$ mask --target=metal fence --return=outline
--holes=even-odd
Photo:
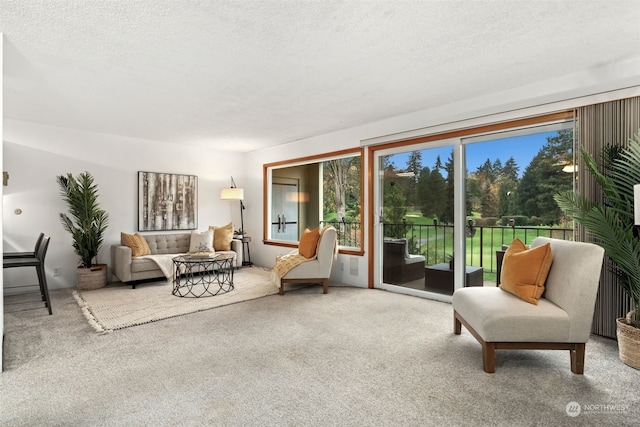
[[[342,221],[325,221],[320,223],[320,227],[330,225],[337,229],[337,242],[339,246],[354,247],[358,248],[361,247],[362,240],[361,229],[361,222],[349,222],[344,220]]]
[[[547,227],[509,226],[479,226],[469,225],[465,227],[466,245],[466,265],[482,267],[488,272],[496,272],[496,251],[501,251],[504,245],[508,245],[517,237],[526,244],[530,244],[533,239],[540,236],[549,237],[565,240],[573,240],[573,230],[569,228]],[[454,226],[449,224],[415,225],[408,222],[390,224],[384,223],[384,237],[407,238],[409,253],[418,254],[425,256],[425,265],[431,265],[446,262],[455,255],[453,251],[454,243]]]
[[[503,246],[511,243],[514,238],[518,237],[526,244],[530,244],[533,239],[540,236],[549,237],[565,240],[573,240],[573,230],[569,228],[534,226],[482,226],[466,225],[465,229],[466,243],[466,265],[482,267],[489,272],[496,272],[496,251],[502,250]],[[407,221],[400,223],[384,223],[384,237],[407,238],[409,253],[418,254],[425,256],[425,265],[430,265],[446,262],[453,256],[454,238],[454,226],[449,224],[417,225]],[[362,233],[361,223],[345,221],[325,221],[320,226],[331,225],[336,228],[338,245],[348,247],[362,247]]]

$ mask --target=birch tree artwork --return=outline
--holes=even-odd
[[[138,220],[138,231],[184,230],[197,229],[197,176],[164,173],[146,172],[140,171],[138,175],[138,197],[139,201]]]

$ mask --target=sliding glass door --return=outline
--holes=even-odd
[[[448,139],[430,141],[376,150],[373,155],[376,180],[374,184],[374,286],[399,292],[425,296],[448,301],[455,289],[465,286],[495,286],[499,284],[501,257],[505,248],[516,237],[528,245],[537,236],[572,239],[572,229],[553,199],[555,193],[573,189],[575,181],[573,120],[561,120],[556,122]]]
[[[380,153],[377,159],[379,195],[378,241],[381,245],[380,254],[382,287],[413,294],[427,292],[444,295],[453,294],[455,264],[455,177],[454,144],[460,141],[444,141],[436,145],[410,147],[412,151],[396,150]]]
[[[575,169],[573,121],[564,122],[462,139],[466,155],[466,201],[468,229],[466,241],[466,264],[483,269],[484,281],[493,286],[498,284],[501,264],[501,252],[517,237],[528,246],[535,237],[544,236],[565,239],[571,239],[574,231],[553,198],[556,193],[574,190]]]

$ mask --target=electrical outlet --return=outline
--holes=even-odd
[[[59,267],[54,267],[53,272],[53,276],[60,276],[61,274],[61,268]]]
[[[354,257],[352,257],[350,261],[350,274],[356,276],[358,275],[358,259]]]

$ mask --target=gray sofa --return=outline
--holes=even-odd
[[[125,283],[133,282],[132,284],[135,289],[135,282],[141,280],[159,278],[164,277],[163,273],[153,260],[142,258],[133,258],[131,248],[125,245],[121,240],[121,245],[112,245],[111,250],[112,273],[121,281]],[[191,239],[191,232],[187,233],[175,233],[169,234],[147,235],[143,236],[148,244],[152,255],[159,254],[174,254],[176,255],[188,253]],[[231,251],[216,251],[216,253],[235,253],[234,267],[242,267],[243,255],[242,241],[234,238],[231,243]]]

